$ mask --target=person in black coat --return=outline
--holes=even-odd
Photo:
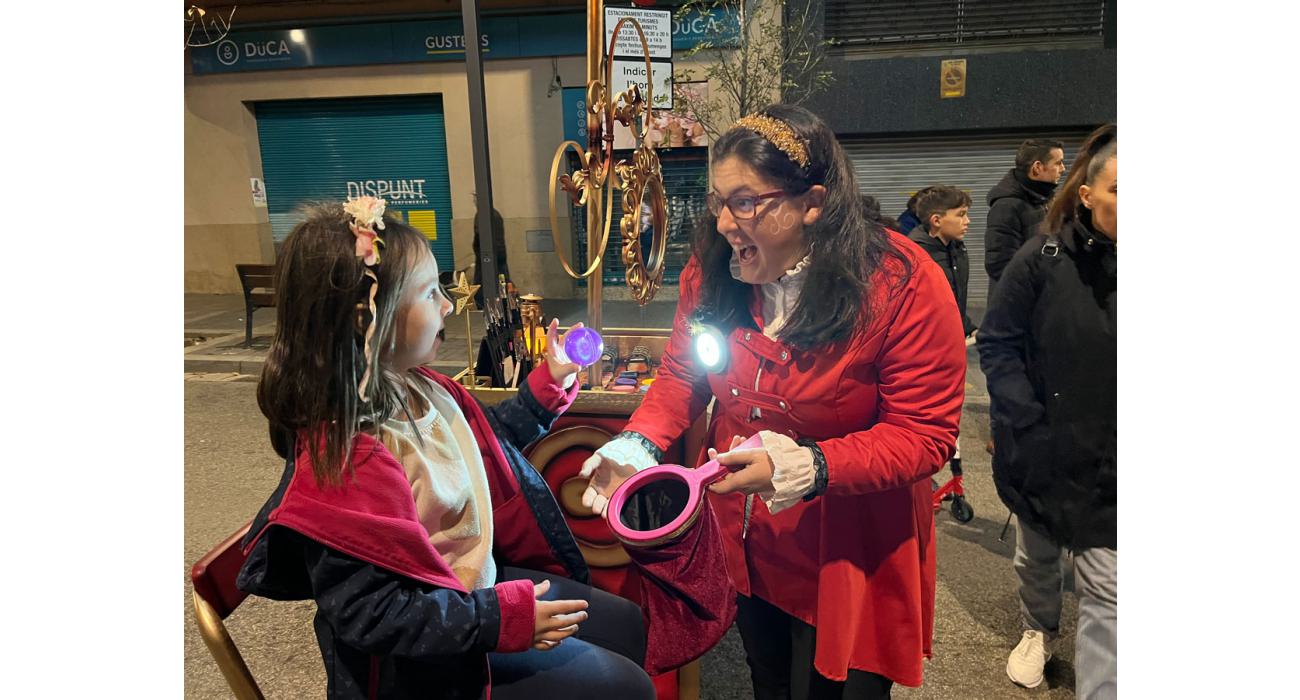
[[[888,229],[901,232],[901,226],[900,222],[882,214],[879,202],[874,196],[863,194],[861,200],[865,214],[868,219],[876,222]]]
[[[940,185],[926,188],[922,191],[915,205],[919,221],[909,234],[909,238],[920,246],[943,270],[953,293],[962,323],[964,334],[969,340],[977,329],[967,312],[967,295],[969,275],[969,261],[964,239],[970,220],[968,215],[971,199],[967,193],[954,187]]]
[[[1080,614],[1076,647],[1076,693],[1079,698],[1115,697],[1116,539],[1116,308],[1117,304],[1116,209],[1117,138],[1115,125],[1107,125],[1088,137],[1065,185],[1050,206],[1044,228],[1052,233],[1033,236],[1009,262],[984,318],[978,342],[995,424],[994,481],[1000,497],[1017,517],[1016,568],[1025,634],[1008,661],[1007,673],[1013,681],[1032,688],[1042,681],[1042,668],[1059,625],[1061,584],[1060,557],[1063,549],[1072,552]]]
[[[989,297],[990,300],[1006,266],[1016,252],[1028,238],[1037,233],[1049,201],[1065,169],[1063,145],[1059,140],[1031,139],[1023,142],[1017,151],[1015,165],[987,194],[988,211],[985,234],[985,267],[989,280]]]
[[[929,188],[922,188],[911,195],[905,207],[905,211],[900,214],[897,220],[900,226],[897,230],[905,235],[910,233],[911,231],[921,220],[917,213],[916,205],[919,198],[924,195]]]
[[[505,275],[506,279],[511,279],[509,274],[503,216],[494,207],[490,213],[496,271],[498,275]],[[475,292],[474,299],[477,308],[482,309],[483,305],[482,277],[483,267],[480,241],[481,233],[479,229],[477,211],[474,220],[474,234],[472,246],[475,264],[472,284],[481,287]],[[504,289],[499,291],[504,294]]]

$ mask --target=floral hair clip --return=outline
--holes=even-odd
[[[348,200],[344,205],[344,211],[354,219],[348,224],[356,239],[356,256],[362,258],[365,265],[372,267],[380,262],[379,248],[385,244],[374,229],[384,230],[385,226],[382,218],[386,207],[386,201],[372,196],[365,196]]]
[[[362,401],[366,401],[366,390],[370,376],[372,354],[371,342],[375,329],[375,323],[377,312],[375,301],[379,282],[374,270],[380,261],[380,250],[385,244],[375,231],[376,226],[380,231],[384,229],[383,215],[386,207],[386,201],[372,196],[365,196],[347,200],[344,204],[344,211],[354,219],[348,224],[351,231],[356,238],[356,256],[361,259],[366,268],[363,273],[372,279],[369,294],[370,321],[364,336],[364,349],[365,369],[358,387],[358,395]]]

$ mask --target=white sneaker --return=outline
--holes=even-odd
[[[1006,671],[1008,676],[1014,683],[1027,688],[1035,688],[1043,682],[1045,664],[1052,657],[1047,647],[1044,633],[1037,631],[1029,630],[1024,632],[1021,641],[1011,653],[1007,663]]]

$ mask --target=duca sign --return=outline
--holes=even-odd
[[[720,6],[710,10],[707,16],[697,8],[691,8],[681,17],[674,16],[672,23],[672,46],[674,50],[689,50],[705,40],[716,46],[733,47],[740,45],[739,16],[735,8],[730,6]]]
[[[292,60],[292,55],[288,42],[284,40],[250,41],[237,42],[229,40],[224,40],[217,45],[216,51],[218,60],[224,65],[231,66],[238,62],[241,58],[252,61],[259,60],[265,61],[274,60]]]

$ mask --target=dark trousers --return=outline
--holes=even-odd
[[[747,657],[756,700],[866,700],[889,697],[893,682],[884,676],[864,671],[850,669],[844,682],[830,680],[818,673],[813,665],[816,642],[816,629],[759,598],[738,596],[737,623]]]
[[[536,700],[540,698],[563,698],[567,700],[654,700],[656,694],[653,684],[641,665],[644,661],[646,640],[640,607],[625,599],[556,575],[524,569],[507,567],[501,571],[501,580],[529,579],[539,584],[543,579],[551,580],[551,587],[543,600],[588,600],[588,619],[579,625],[578,633],[562,641],[557,647],[546,651],[531,650],[510,654],[489,653],[493,700]]]

